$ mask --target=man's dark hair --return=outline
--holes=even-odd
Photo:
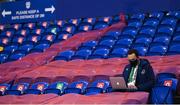
[[[134,53],[138,59],[139,56],[138,51],[135,49],[131,49],[128,51],[128,55],[130,55]]]

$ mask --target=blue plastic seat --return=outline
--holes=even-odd
[[[138,31],[137,28],[129,26],[127,28],[126,26],[123,30],[121,36],[120,34],[120,38],[122,35],[122,37],[127,36],[130,38],[135,38],[136,35]]]
[[[173,73],[159,73],[158,75],[157,73],[156,81],[156,85],[161,86],[167,86],[171,87],[173,91],[176,91],[177,83],[178,83],[178,79],[177,79],[175,74]]]
[[[108,57],[109,51],[110,53],[109,49],[103,48],[98,48],[100,49],[96,49],[91,56],[90,55],[88,59],[93,59],[104,58],[104,59]]]
[[[170,87],[164,86],[157,86],[153,88],[151,94],[151,104],[173,104],[173,98],[172,89]]]
[[[106,33],[105,32],[105,36],[109,36],[117,38],[120,37],[118,36],[122,34],[121,33],[118,29],[118,31],[110,31]]]
[[[132,19],[128,21],[128,26],[137,27],[135,28],[140,28],[142,26],[142,22],[137,19]]]
[[[48,42],[42,42],[44,41],[37,43],[36,47],[35,45],[34,48],[29,52],[33,53],[31,52],[44,52],[48,47],[49,49],[50,45]]]
[[[103,40],[99,42],[99,44],[95,47],[98,48],[107,48],[108,49],[112,48],[115,43],[115,41],[113,40]]]
[[[157,18],[157,19],[161,20],[164,15],[164,13],[162,12],[151,12],[153,13],[149,13],[149,17]]]
[[[86,18],[82,20],[84,21],[82,22],[87,23],[91,23],[89,24],[94,25],[96,21],[96,18]]]
[[[4,53],[0,53],[0,63],[4,63],[7,59],[9,55]]]
[[[170,35],[172,35],[174,31],[174,28],[170,25],[160,25],[157,30],[158,33],[166,33]]]
[[[31,31],[31,34],[35,34],[40,35],[44,33],[45,31],[44,27],[37,27]]]
[[[74,54],[74,51],[70,50],[69,50],[62,52],[57,55],[54,59],[55,60],[62,60],[69,61]]]
[[[167,53],[169,55],[180,54],[180,43],[173,43],[169,45],[169,49]]]
[[[50,34],[46,34],[48,35],[44,35],[41,40],[42,41],[48,41],[49,43],[53,42],[56,38],[56,35]]]
[[[86,89],[88,85],[88,82],[86,81],[80,80],[82,81],[77,81],[70,84],[68,86],[65,90],[65,94],[72,93],[80,94],[84,94]]]
[[[166,54],[167,50],[167,46],[157,45],[153,46],[151,46],[147,55],[153,56],[154,55],[161,55],[162,56]]]
[[[152,38],[143,37],[145,38],[141,37],[139,38],[137,38],[135,42],[137,44],[141,44],[147,47],[148,47],[151,42],[152,42]]]
[[[65,20],[55,20],[53,23],[53,24],[58,26],[63,27],[66,22]]]
[[[155,34],[156,30],[154,27],[148,26],[144,26],[140,28],[142,29],[138,32],[141,34],[148,34],[152,36]]]
[[[158,38],[158,36],[154,38],[153,43],[161,43],[163,45],[168,45],[170,41],[171,37],[165,36],[159,36]]]
[[[11,43],[11,38],[6,37],[8,36],[4,36],[0,38],[0,45],[2,46],[6,46]]]
[[[41,22],[37,22],[37,26],[40,27],[44,27],[45,28],[49,27],[51,23],[49,22],[51,21],[45,21]]]
[[[108,24],[109,26],[112,22],[112,17],[108,16],[110,17],[102,17],[98,18],[98,22],[104,22]]]
[[[23,28],[27,28],[34,29],[36,27],[36,23],[25,23],[23,26]]]
[[[12,23],[11,28],[15,28],[13,29],[17,30],[21,29],[23,25],[21,24],[13,24]]]
[[[2,36],[13,37],[13,36],[15,33],[15,29],[9,28],[11,29],[7,29],[1,32],[1,34]]]
[[[100,41],[105,40],[117,40],[119,36],[121,33],[120,31],[110,31],[106,33],[105,32],[105,36],[101,37]]]
[[[155,18],[147,18],[144,23],[145,26],[149,26],[156,27],[158,26],[160,22],[159,19]]]
[[[78,25],[79,25],[82,19],[78,18],[80,19],[70,19],[68,22],[69,24],[73,24],[77,26]]]
[[[107,87],[108,88],[110,83],[108,82],[110,81],[104,80],[95,80],[95,82],[94,80],[86,90],[86,95],[93,95],[97,94],[104,93],[107,91]]]
[[[6,90],[9,90],[10,88],[10,84],[9,84],[3,83],[5,84],[0,84],[0,96],[6,95],[5,94]]]
[[[139,52],[139,56],[145,56],[148,50],[148,48],[147,47],[137,46],[138,47],[134,46],[133,49],[135,49]]]
[[[91,50],[95,48],[98,43],[96,42],[98,41],[91,40],[93,41],[89,41],[82,44],[79,48],[80,49],[91,49]]]
[[[143,13],[136,13],[138,14],[134,14],[129,18],[134,19],[144,20],[145,16],[145,14]]]
[[[177,19],[173,17],[164,17],[161,22],[161,24],[167,24],[172,26],[175,27],[177,22]]]
[[[54,43],[57,43],[61,41],[66,40],[71,37],[72,37],[72,34],[71,34],[67,32],[60,32],[56,38],[54,39]]]
[[[49,33],[57,35],[61,30],[59,26],[57,25],[52,25],[50,26],[46,29],[46,33]]]
[[[17,44],[21,44],[26,41],[26,38],[21,36],[19,37],[14,37],[12,41],[12,42]]]
[[[41,40],[41,36],[39,35],[31,35],[27,37],[27,41],[31,42],[36,43]]]
[[[93,50],[89,50],[85,49],[83,50],[84,49],[76,51],[75,55],[70,59],[86,59],[91,55],[92,51]]]
[[[18,49],[18,45],[16,44],[13,44],[5,46],[4,51],[13,53],[15,51]]]
[[[27,54],[23,53],[13,53],[13,54],[9,56],[8,61],[13,61],[22,59],[22,57],[23,57]]]
[[[177,18],[178,19],[180,19],[180,11],[170,11],[165,15],[169,16],[173,16]]]
[[[33,50],[34,45],[31,43],[26,43],[22,44],[21,46],[19,46],[18,50],[23,51],[25,51],[27,54],[32,48]]]
[[[67,82],[56,82],[51,84],[50,84],[48,88],[44,90],[44,93],[47,94],[52,93],[60,95],[64,94],[65,89],[67,88],[68,84]]]
[[[175,33],[173,38],[172,41],[175,42],[180,42],[180,33]]]
[[[65,24],[62,29],[62,31],[63,31],[73,34],[76,30],[76,26],[74,25],[69,24]]]
[[[126,57],[127,55],[127,53],[129,49],[125,48],[114,48],[109,56],[110,58],[117,57]]]
[[[4,31],[5,27],[5,25],[1,24],[0,25],[0,30],[3,31]]]
[[[7,90],[6,93],[8,95],[20,95],[24,94],[25,91],[29,88],[30,84],[28,83],[18,83],[20,84],[16,84],[11,87],[11,89]]]
[[[78,31],[79,31],[82,32],[80,31],[84,32],[89,31],[93,29],[93,26],[89,23],[83,23],[79,25]]]
[[[14,34],[19,35],[24,36],[24,37],[30,34],[30,29],[28,28],[23,28],[23,29],[16,31],[16,33]]]
[[[180,24],[177,24],[176,28],[176,32],[180,32]]]
[[[39,82],[32,84],[30,88],[25,91],[25,94],[43,94],[45,89],[47,89],[49,85],[47,82]]]
[[[103,22],[96,22],[94,26],[94,30],[102,29],[108,27],[109,25],[107,23]]]
[[[131,45],[133,41],[132,39],[128,38],[122,38],[124,39],[119,39],[116,43],[114,47],[124,47],[129,48]]]

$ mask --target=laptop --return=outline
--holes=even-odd
[[[125,81],[124,78],[125,77],[110,77],[110,82],[112,86],[113,91],[114,90],[127,91],[134,91],[137,89],[131,89],[127,87],[129,86],[127,86]]]
[[[110,77],[110,82],[112,86],[113,89],[128,89],[128,88],[124,79],[124,77]]]

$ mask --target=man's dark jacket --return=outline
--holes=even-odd
[[[148,60],[144,59],[140,59],[140,63],[138,67],[137,73],[136,82],[135,84],[138,89],[138,91],[149,91],[149,93],[154,85],[155,81],[155,77],[152,66],[150,64]],[[125,80],[127,84],[128,80],[131,70],[132,67],[131,64],[130,64],[126,65],[126,66],[123,72],[123,75],[125,79]]]

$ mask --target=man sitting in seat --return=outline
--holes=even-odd
[[[138,51],[134,49],[132,49],[128,51],[128,59],[130,63],[127,65],[126,66],[123,72],[123,75],[128,87],[128,88],[140,91],[149,91],[150,93],[152,86],[153,88],[155,80],[155,76],[153,70],[153,69],[148,60],[146,59],[140,59],[138,55]]]

